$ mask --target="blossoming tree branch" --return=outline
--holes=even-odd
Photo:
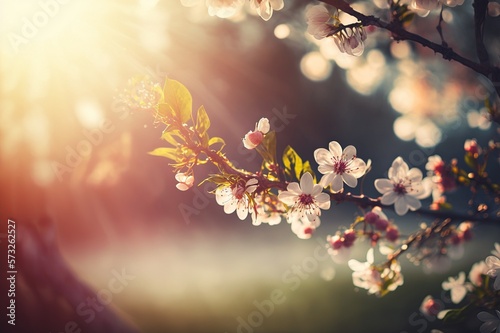
[[[267,224],[276,225],[285,220],[299,239],[309,239],[321,223],[322,211],[332,209],[332,203],[352,202],[359,210],[355,219],[327,237],[325,244],[333,260],[338,263],[347,263],[351,270],[354,285],[381,297],[404,283],[400,262],[403,256],[427,270],[442,271],[448,268],[452,259],[458,259],[463,255],[465,243],[472,238],[472,229],[475,224],[487,223],[500,225],[500,185],[491,180],[490,173],[497,176],[500,142],[493,139],[483,145],[471,138],[462,145],[466,167],[462,168],[457,159],[443,160],[439,155],[429,156],[424,171],[411,166],[400,156],[391,161],[373,161],[388,167],[387,178],[379,177],[372,185],[381,195],[374,197],[352,193],[371,169],[372,161],[359,155],[354,146],[334,140],[312,150],[310,156],[318,168],[288,145],[282,153],[276,150],[276,134],[267,118],[262,118],[242,137],[244,148],[258,152],[262,159],[261,167],[257,170],[238,169],[225,155],[225,139],[209,134],[211,122],[208,113],[202,105],[194,113],[192,97],[187,87],[168,77],[163,87],[146,79],[132,82],[129,102],[139,108],[150,108],[156,123],[166,126],[161,137],[167,146],[153,150],[150,154],[169,158],[179,190],[187,191],[197,183],[215,183],[214,198],[227,214],[235,214],[239,220],[250,220],[253,225]],[[500,4],[483,0],[473,0],[474,13],[471,19],[474,23],[477,61],[465,58],[454,51],[443,36],[441,15],[436,31],[441,42],[435,42],[408,30],[415,15],[425,16],[434,10],[462,5],[464,0],[412,0],[389,0],[384,13],[376,12],[380,17],[361,13],[342,0],[328,0],[322,4],[310,5],[306,10],[307,31],[316,39],[330,39],[340,51],[352,56],[361,56],[369,30],[377,27],[388,31],[388,39],[412,41],[489,78],[499,94],[500,69],[492,64],[483,40],[484,22],[500,14]],[[481,333],[495,330],[500,306],[500,244],[496,244],[489,257],[473,266],[467,277],[464,272],[443,282],[442,286],[457,307],[445,309],[430,295],[423,299],[420,311],[425,315],[450,321],[468,315],[482,320]],[[232,17],[244,4],[244,0],[206,0],[208,13],[223,18]],[[467,214],[458,212],[446,201],[446,193],[459,188],[468,189],[471,194],[470,207],[474,212]],[[284,0],[250,0],[250,7],[266,22],[275,12],[284,9]],[[429,219],[410,235],[401,235],[397,218],[411,212]],[[350,258],[353,247],[364,241],[370,244],[366,263]],[[491,100],[485,100],[489,122],[500,123],[497,95]],[[196,167],[211,163],[218,171],[199,181]],[[355,17],[357,22],[344,25],[340,19],[341,11]],[[138,86],[148,97],[148,102],[135,95]],[[183,0],[183,5],[190,6],[197,1]],[[375,248],[383,258],[375,262]],[[421,202],[431,197],[428,207]],[[475,200],[480,195],[481,203]]]

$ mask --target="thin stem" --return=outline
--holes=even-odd
[[[399,249],[392,253],[388,258],[388,264],[393,260],[398,258],[402,254],[408,250],[413,243],[423,241],[431,237],[431,235],[437,232],[441,232],[445,228],[452,222],[452,218],[447,218],[441,224],[440,220],[435,221],[431,227],[420,230],[411,236],[401,245]]]
[[[440,12],[438,26],[437,24],[436,30],[438,31],[441,41],[441,45],[445,46],[443,47],[448,47],[448,45],[444,39],[443,33],[442,29],[443,15],[444,6],[442,4]]]

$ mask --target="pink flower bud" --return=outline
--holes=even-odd
[[[478,145],[476,140],[474,139],[470,139],[472,140],[466,140],[464,144],[464,150],[469,154],[475,156],[481,154],[481,149]]]
[[[454,233],[456,234],[453,234],[450,238],[450,240],[451,244],[455,245],[459,245],[462,241],[463,239],[460,234]]]
[[[365,221],[369,224],[374,224],[379,218],[378,214],[377,214],[373,212],[368,212],[364,217]]]
[[[466,241],[470,241],[473,237],[472,228],[472,223],[468,222],[464,222],[459,225],[459,229],[462,233],[461,234],[462,239]]]
[[[243,140],[243,143],[246,149],[253,149],[255,148],[262,142],[263,138],[263,133],[259,131],[249,131],[245,136]]]
[[[343,240],[343,244],[345,247],[349,247],[353,245],[355,240],[356,240],[356,234],[354,230],[350,229],[344,232]]]
[[[442,305],[431,296],[426,296],[428,297],[425,297],[420,307],[420,311],[424,314],[430,316],[437,316],[437,315],[442,309]]]
[[[394,226],[389,226],[386,230],[386,237],[389,241],[394,242],[399,238],[399,230]]]
[[[339,235],[334,235],[336,236],[331,237],[330,242],[331,247],[336,250],[342,248],[343,244],[343,243]]]
[[[370,237],[372,247],[373,246],[375,246],[380,238],[380,234],[378,233],[373,233]]]
[[[382,231],[386,230],[389,223],[386,219],[385,219],[380,218],[375,221],[375,228]]]

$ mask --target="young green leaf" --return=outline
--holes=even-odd
[[[167,79],[163,91],[163,96],[162,103],[160,103],[160,108],[163,103],[168,105],[172,110],[173,116],[182,123],[186,123],[191,117],[192,109],[192,98],[191,94],[187,88],[183,84],[178,81],[170,79]],[[160,112],[161,115],[161,109]]]
[[[219,151],[221,151],[225,145],[225,141],[221,138],[219,137],[211,137],[208,142],[208,146],[211,146],[218,143],[221,144],[221,148],[220,146]]]
[[[178,159],[177,149],[173,148],[159,147],[161,148],[157,148],[150,152],[149,153],[150,155],[157,156],[165,157],[170,159],[174,161],[177,161]]]
[[[302,158],[296,153],[294,149],[289,146],[287,146],[284,151],[283,156],[283,162],[285,169],[285,174],[290,177],[294,177],[295,179],[300,180],[301,173],[303,169],[303,165]]]
[[[200,106],[200,107],[197,112],[196,120],[196,124],[195,128],[199,135],[202,136],[206,133],[210,126],[210,120],[204,106]]]

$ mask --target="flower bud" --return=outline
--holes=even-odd
[[[420,307],[420,311],[425,315],[432,316],[437,316],[437,315],[442,309],[442,305],[436,300],[431,296],[430,295],[426,297],[425,297]]]
[[[343,243],[339,235],[334,235],[336,236],[331,237],[329,241],[332,248],[336,250],[342,248],[343,244]]]
[[[375,222],[375,228],[378,230],[382,231],[386,230],[389,224],[389,223],[386,219],[378,218]]]
[[[355,240],[356,240],[356,234],[354,230],[350,229],[344,232],[343,240],[343,244],[345,247],[349,247],[353,245]]]
[[[399,238],[399,231],[396,226],[389,226],[386,230],[386,237],[389,241],[394,242]]]
[[[379,215],[373,212],[368,212],[364,217],[365,221],[369,224],[373,224],[379,219]]]

